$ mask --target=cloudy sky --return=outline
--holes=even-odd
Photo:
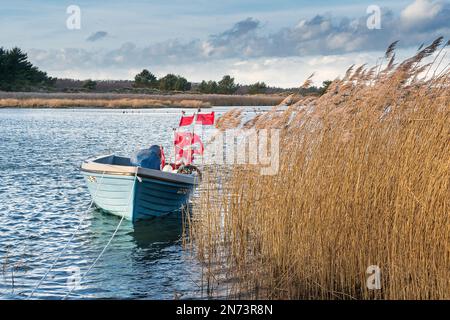
[[[400,39],[400,58],[414,53],[419,45],[430,42],[441,35],[450,39],[450,2],[442,0],[419,0],[377,1],[317,0],[313,1],[293,0],[232,0],[222,1],[200,0],[130,0],[126,1],[44,0],[0,0],[0,46],[8,48],[18,46],[28,52],[32,62],[53,76],[84,79],[132,79],[136,73],[145,68],[160,76],[170,73],[182,74],[192,81],[200,81],[204,79],[220,79],[223,74],[231,74],[239,83],[251,83],[264,80],[269,85],[286,87],[297,86],[312,72],[316,72],[316,83],[342,74],[349,65],[366,63],[373,64],[391,42]],[[80,28],[68,28],[67,22],[74,22],[72,12],[66,13],[71,4],[80,8]],[[368,24],[374,26],[376,15],[371,8],[375,5],[381,9],[380,28],[368,28]]]

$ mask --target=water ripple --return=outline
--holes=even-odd
[[[91,199],[78,168],[84,159],[96,155],[113,153],[128,155],[140,148],[163,142],[165,150],[171,150],[172,128],[177,126],[181,110],[136,110],[125,113],[121,110],[27,110],[1,109],[0,117],[0,299],[23,299],[28,296],[82,221],[79,231],[52,271],[33,297],[41,299],[60,299],[71,289],[73,272],[79,270],[83,275],[107,243],[120,219],[92,210],[86,212]],[[200,281],[199,264],[181,248],[181,224],[179,215],[162,219],[147,221],[134,225],[124,221],[116,237],[96,266],[73,292],[70,298],[122,298],[145,299],[172,299],[175,293],[182,294],[184,298],[200,297],[199,285]],[[227,109],[215,108],[218,114]]]

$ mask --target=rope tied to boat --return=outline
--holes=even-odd
[[[80,277],[79,282],[80,285],[86,276],[92,269],[100,259],[103,255],[104,253],[111,243],[113,239],[116,235],[125,217],[123,214],[118,224],[109,240],[100,253],[97,257],[84,274]],[[128,201],[128,206],[130,206],[136,185],[136,180],[141,181],[140,177],[138,177],[138,175],[139,167],[136,167],[136,168],[132,185]],[[70,295],[73,291],[75,288],[75,286],[72,286],[69,291],[62,299],[63,300],[70,296]]]
[[[94,199],[97,194],[104,177],[105,173],[103,170],[100,181],[97,185],[96,189],[89,206],[83,215],[79,223],[78,224],[77,228],[72,234],[68,241],[65,244],[63,248],[59,253],[52,263],[51,265],[44,275],[39,281],[30,294],[27,298],[27,300],[31,298],[39,287],[40,287],[49,274],[53,269],[61,257],[80,229],[84,221],[87,216],[89,211],[92,207],[94,203]]]

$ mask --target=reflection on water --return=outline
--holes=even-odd
[[[180,241],[183,229],[183,219],[181,211],[180,213],[175,213],[168,216],[149,220],[140,221],[134,226],[133,230],[130,234],[138,247],[144,249],[151,245],[158,243],[159,244],[168,244]]]
[[[199,263],[184,250],[180,241],[181,227],[180,215],[140,222],[134,225],[125,220],[111,244],[96,265],[82,280],[81,285],[77,285],[77,279],[86,272],[107,243],[119,222],[119,218],[93,210],[86,212],[90,202],[90,195],[79,171],[79,166],[84,159],[97,155],[112,153],[128,155],[143,147],[162,143],[167,150],[171,150],[172,128],[177,127],[181,110],[171,109],[135,110],[131,113],[124,114],[122,110],[71,110],[53,110],[1,109],[0,117],[0,299],[23,299],[27,297],[61,252],[61,256],[46,279],[36,291],[33,298],[60,299],[76,284],[71,298],[118,298],[173,299],[175,294],[184,298],[200,297],[199,284],[201,275]],[[213,108],[218,115],[227,109]],[[62,251],[75,232],[74,240]]]
[[[113,298],[124,297],[123,292],[130,291],[125,297],[134,298],[165,298],[172,299],[175,294],[183,294],[187,296],[196,296],[198,287],[195,278],[199,276],[193,258],[182,250],[181,241],[183,229],[183,217],[181,212],[162,217],[149,220],[139,221],[134,224],[124,220],[115,238],[101,260],[98,267],[94,268],[86,278],[94,278],[102,283],[101,289],[91,287],[89,283],[96,285],[94,281],[82,283],[84,288],[88,285],[88,289],[76,290],[77,294],[86,297],[96,297]],[[97,253],[105,246],[121,219],[95,209],[89,227],[89,246],[98,248]],[[119,295],[115,293],[120,288],[123,293]],[[89,269],[87,264],[83,270]],[[120,277],[128,280],[123,282]],[[192,292],[186,291],[187,287]]]
[[[180,209],[180,212],[175,212],[163,217],[137,221],[133,224],[125,220],[121,225],[123,241],[133,243],[139,248],[145,250],[157,245],[161,247],[173,245],[181,242],[183,230],[183,214]],[[100,235],[111,236],[117,225],[120,221],[120,217],[112,216],[100,210],[93,210],[95,215],[91,222],[90,229],[93,234]]]

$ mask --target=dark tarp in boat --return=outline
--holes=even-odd
[[[161,150],[159,145],[153,145],[149,148],[140,150],[133,155],[130,160],[131,160],[131,165],[149,169],[160,170],[161,162]]]

